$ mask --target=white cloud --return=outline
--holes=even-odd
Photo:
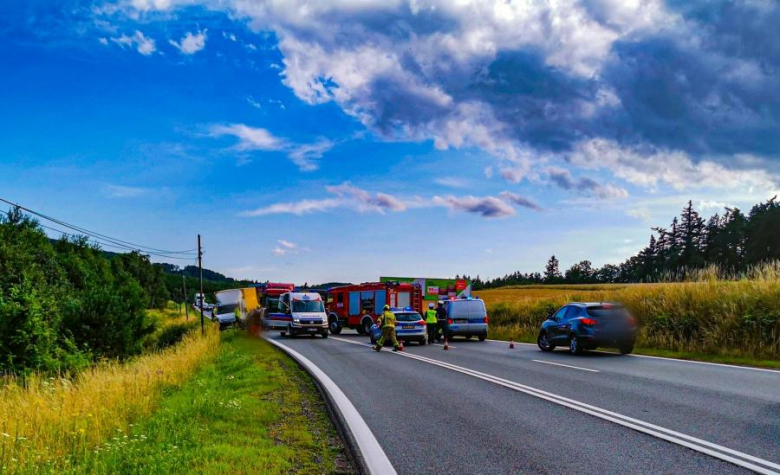
[[[103,45],[108,45],[108,39],[104,37],[102,37],[97,40]]]
[[[720,202],[715,200],[699,200],[699,206],[701,210],[713,209],[718,210],[722,210],[726,208],[735,208],[735,205],[724,202]]]
[[[277,240],[278,245],[273,249],[273,253],[278,256],[283,256],[287,254],[294,253],[298,253],[298,246],[292,242],[282,239]]]
[[[214,125],[210,127],[209,132],[212,137],[233,136],[239,139],[234,149],[241,151],[276,151],[285,152],[290,159],[298,166],[301,171],[312,171],[318,169],[318,160],[335,145],[331,140],[321,139],[313,143],[294,143],[282,138],[276,137],[268,129],[251,127],[243,124],[230,124],[228,125]]]
[[[297,247],[295,244],[289,241],[283,239],[279,239],[278,241],[277,239],[278,244],[287,249],[291,250],[295,250]]]
[[[104,187],[104,193],[107,197],[112,198],[134,198],[142,196],[148,192],[148,190],[144,188],[109,184]]]
[[[152,54],[156,51],[156,45],[154,40],[145,36],[141,31],[136,30],[132,36],[128,36],[124,34],[119,37],[111,38],[111,41],[123,47],[135,47],[138,52],[143,55],[148,56]]]
[[[634,209],[631,209],[626,212],[627,215],[634,218],[642,220],[647,222],[651,219],[649,210],[646,208],[638,208]]]
[[[469,185],[469,181],[463,178],[447,176],[445,177],[438,177],[434,179],[434,183],[444,186],[452,188],[467,188]]]
[[[777,179],[772,177],[762,166],[761,161],[752,157],[744,156],[738,157],[744,166],[739,169],[732,169],[711,160],[702,160],[695,163],[685,152],[648,148],[637,148],[623,147],[613,141],[601,139],[593,139],[577,143],[573,152],[568,155],[569,162],[579,167],[597,169],[608,169],[616,176],[632,183],[652,189],[661,184],[666,184],[678,190],[707,187],[716,188],[733,188],[754,186],[761,189],[770,190],[776,186]]]
[[[187,32],[183,38],[178,42],[169,39],[169,43],[178,49],[183,54],[192,55],[204,49],[205,47],[207,36],[207,29],[196,33]]]

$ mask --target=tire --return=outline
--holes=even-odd
[[[370,335],[370,341],[372,345],[376,345],[377,343],[377,341],[372,332]]]
[[[478,338],[480,342],[484,342],[487,338],[487,334],[482,334],[481,336],[480,334]]]
[[[547,338],[547,333],[541,331],[537,339],[537,344],[541,351],[550,352],[554,350],[555,346],[551,344]]]
[[[425,338],[423,339],[418,341],[418,345],[422,346],[425,345],[426,345],[426,340]]]
[[[361,326],[358,330],[360,334],[361,330],[362,330],[362,334],[370,334],[371,332],[371,327],[372,327],[374,323],[372,319],[368,318],[364,318],[361,322]]]
[[[320,334],[322,338],[327,339],[328,337],[329,336],[327,331],[324,332]]]
[[[472,335],[468,334],[470,335],[467,335],[465,336],[466,340],[470,340],[472,337]]]
[[[282,337],[286,337],[287,335],[285,331],[281,331],[283,332],[280,332],[280,336]]]
[[[584,352],[582,347],[577,340],[576,335],[572,334],[569,339],[569,352],[573,355],[580,355]]]
[[[620,354],[624,355],[632,353],[634,346],[633,344],[627,344],[620,346],[619,349]]]
[[[329,329],[331,334],[338,335],[341,333],[342,329],[337,317],[333,316],[329,316]]]

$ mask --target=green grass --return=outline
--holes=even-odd
[[[295,473],[353,473],[344,448],[328,417],[326,408],[313,382],[297,365],[266,342],[239,332],[229,331],[224,333],[221,348],[217,356],[205,365],[185,384],[168,392],[155,412],[149,417],[134,424],[127,433],[120,432],[100,446],[73,461],[68,472],[77,473],[121,473],[125,474],[170,473],[255,473],[272,474]]]

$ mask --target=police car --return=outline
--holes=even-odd
[[[396,318],[396,336],[399,341],[408,342],[415,341],[422,345],[426,344],[427,340],[426,324],[421,315],[410,307],[403,308],[390,308]],[[381,336],[381,328],[375,324],[371,327],[370,338],[372,344],[376,344]],[[383,343],[386,346],[391,343],[387,341]]]

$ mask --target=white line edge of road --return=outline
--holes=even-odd
[[[384,451],[363,418],[348,398],[332,379],[311,361],[293,349],[273,339],[266,338],[264,339],[288,354],[304,366],[318,380],[321,385],[329,394],[341,413],[354,439],[370,473],[377,475],[394,475],[396,472]]]
[[[438,366],[480,379],[554,403],[655,437],[713,457],[764,475],[780,475],[780,465],[760,458],[669,429],[572,399],[519,383],[435,359],[407,353],[402,352],[394,354]],[[359,342],[334,337],[333,339],[344,342],[364,346],[370,346]]]
[[[564,364],[541,360],[535,360],[534,358],[533,362],[541,363],[569,368],[585,371],[598,373],[601,371],[594,369],[586,368],[575,366]]]
[[[688,360],[676,358],[635,354],[630,354],[628,355],[621,355],[619,356],[626,357],[647,358],[661,360],[668,360],[687,363],[716,366],[739,369],[773,373],[780,374],[780,370],[765,368],[761,368],[749,366],[744,366],[721,363],[708,362],[693,360]],[[508,345],[509,341],[487,339],[486,341]],[[523,342],[514,342],[515,345],[524,345],[537,346],[536,344]],[[594,352],[618,355],[615,353],[595,350]]]

